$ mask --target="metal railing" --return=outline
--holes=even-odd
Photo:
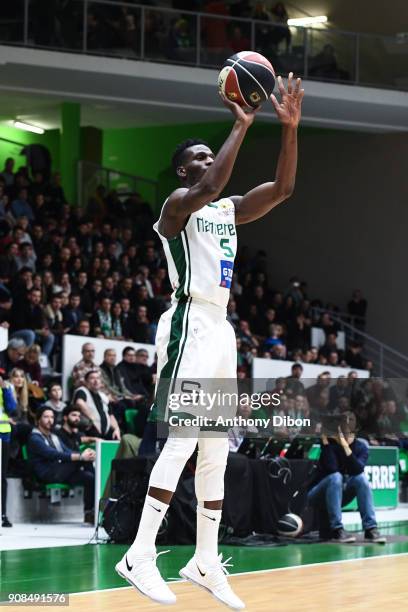
[[[346,335],[346,345],[352,342],[356,342],[362,345],[364,359],[373,361],[375,374],[381,377],[394,378],[408,378],[408,357],[386,344],[381,342],[358,327],[352,325],[348,322],[338,313],[322,308],[314,307],[312,308],[314,319],[316,315],[329,314],[332,321],[339,326],[340,330],[344,331]]]
[[[97,189],[101,186],[105,188],[107,194],[111,192],[115,191],[120,199],[122,200],[135,193],[139,193],[148,202],[154,207],[158,205],[158,182],[156,181],[125,173],[90,162],[84,161],[79,161],[77,170],[78,176],[79,207],[86,208],[91,198],[95,196]]]
[[[68,0],[51,3],[28,0],[13,0],[6,15],[0,13],[0,42],[25,46],[142,60],[174,63],[183,65],[219,68],[227,57],[237,51],[251,49],[261,52],[271,60],[277,73],[285,74],[290,70],[305,78],[327,81],[408,90],[408,36],[388,36],[354,33],[328,28],[323,29],[296,27],[265,21],[137,4],[132,2],[114,2],[107,0]]]

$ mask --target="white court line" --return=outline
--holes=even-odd
[[[386,559],[394,557],[408,556],[407,551],[402,553],[398,553],[377,555],[366,557],[347,559],[343,559],[318,563],[303,564],[285,567],[266,569],[241,572],[237,573],[229,574],[230,577],[274,572],[308,568],[313,567],[337,564],[341,564],[359,561],[363,561],[375,559]],[[70,593],[68,593],[69,596],[74,595],[83,595],[102,592],[108,592],[134,589],[134,587],[128,586],[116,587],[105,589],[100,589],[89,591]],[[171,581],[167,581],[167,584],[175,584],[189,582],[183,578],[179,580]]]

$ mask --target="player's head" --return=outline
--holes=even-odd
[[[172,157],[172,165],[179,179],[183,185],[191,186],[198,182],[211,164],[213,163],[215,156],[205,141],[198,139],[188,139],[178,145]]]

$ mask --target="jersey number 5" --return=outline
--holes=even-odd
[[[224,255],[227,257],[234,258],[234,253],[232,249],[230,248],[229,243],[229,239],[227,238],[225,238],[220,240],[220,246],[223,251]]]

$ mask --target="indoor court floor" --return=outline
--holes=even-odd
[[[352,545],[341,545],[333,543],[294,543],[288,546],[254,547],[220,546],[225,558],[232,556],[231,582],[238,595],[244,600],[250,612],[296,612],[300,610],[329,612],[340,609],[344,612],[354,610],[385,610],[401,611],[406,609],[408,592],[408,521],[381,526],[381,530],[390,540],[384,545],[358,542]],[[150,611],[164,609],[138,594],[114,572],[114,565],[127,548],[119,545],[87,545],[78,546],[4,551],[0,553],[1,605],[6,602],[9,593],[70,593],[69,610],[127,610]],[[177,581],[172,587],[179,598],[173,609],[188,612],[207,610],[209,606],[218,610],[227,609],[204,590],[179,579],[178,571],[193,553],[193,546],[174,546],[170,553],[159,556],[158,563],[162,574],[168,581]],[[57,610],[62,607],[36,605],[34,609]]]

